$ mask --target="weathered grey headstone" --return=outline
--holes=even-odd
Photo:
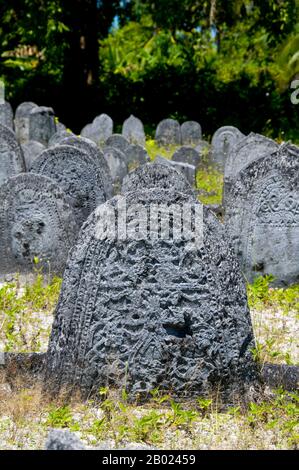
[[[194,148],[185,146],[182,146],[173,154],[172,159],[174,162],[187,163],[196,167],[200,164],[201,159],[199,154]]]
[[[278,150],[279,146],[275,141],[264,136],[255,133],[251,133],[245,137],[239,142],[235,146],[232,150],[227,157],[225,164],[225,180],[229,180],[235,177],[242,169],[254,160],[258,158],[262,158],[267,155],[273,153]]]
[[[39,142],[33,141],[29,141],[27,142],[22,144],[21,146],[23,153],[24,156],[26,169],[29,169],[38,156],[44,151],[46,147],[42,144]]]
[[[16,135],[17,139],[21,144],[27,142],[29,139],[29,115],[33,108],[35,108],[38,106],[32,102],[23,102],[16,108],[14,123]]]
[[[108,165],[112,179],[114,190],[115,193],[119,192],[121,187],[122,182],[125,176],[127,175],[129,170],[127,161],[126,156],[122,151],[116,148],[108,146],[104,148],[103,154],[104,152],[104,157]]]
[[[160,122],[157,127],[155,135],[155,139],[157,143],[161,146],[180,145],[182,140],[181,133],[181,127],[179,123],[175,120],[171,119],[165,119]]]
[[[139,166],[149,162],[150,158],[145,148],[137,144],[132,144],[126,149],[125,153],[128,165],[129,172]]]
[[[122,134],[131,144],[135,144],[144,145],[146,139],[143,124],[141,120],[132,115],[129,118],[124,121],[122,129]]]
[[[251,354],[254,343],[245,285],[236,259],[226,242],[224,229],[214,216],[190,195],[157,188],[156,189],[127,193],[125,198],[118,196],[96,209],[82,229],[76,246],[72,250],[64,277],[60,299],[56,311],[47,357],[46,388],[57,393],[60,387],[69,386],[73,391],[79,388],[87,397],[102,386],[125,388],[132,395],[146,396],[155,388],[182,396],[193,396],[208,393],[212,390],[242,393],[256,377],[256,369]],[[163,219],[173,213],[173,226],[180,226],[187,206],[191,209],[191,226],[196,225],[195,215],[203,211],[204,237],[201,247],[190,251],[189,240],[170,236],[168,240],[159,235],[159,217]],[[127,227],[137,226],[136,233],[123,237],[113,237],[110,232],[112,216],[115,212],[125,220]],[[156,223],[150,224],[153,207],[157,207]],[[121,212],[120,207],[125,201],[127,212]],[[136,222],[136,210],[141,216],[141,223]],[[178,212],[172,213],[174,204]],[[105,226],[108,231],[99,232]]]
[[[66,130],[57,130],[51,137],[48,142],[48,146],[49,148],[54,146],[56,145],[60,145],[62,141],[69,137],[74,135],[72,132],[65,129]]]
[[[48,435],[45,445],[45,450],[57,451],[74,450],[82,450],[87,449],[80,440],[75,434],[71,432],[67,429],[51,429]]]
[[[163,163],[146,164],[129,173],[123,180],[122,189],[122,193],[125,193],[133,191],[141,191],[145,189],[153,189],[170,190],[172,189],[182,193],[193,194],[192,188],[183,174],[182,174],[172,165],[166,165],[164,161]]]
[[[201,140],[197,145],[195,148],[195,149],[200,155],[201,156],[205,157],[209,155],[210,153],[211,147],[209,143],[203,140]]]
[[[0,273],[29,272],[33,270],[35,256],[39,259],[43,267],[48,271],[61,274],[64,268],[69,250],[73,244],[78,231],[73,210],[67,202],[66,196],[57,184],[48,178],[38,175],[27,173],[10,178],[0,188]]]
[[[154,164],[160,164],[168,166],[171,166],[183,174],[186,178],[192,187],[195,186],[196,176],[196,167],[192,165],[186,163],[176,162],[172,161],[158,155],[155,159]]]
[[[0,124],[1,124],[13,130],[14,128],[14,119],[13,110],[9,102],[6,101],[3,103],[0,102]]]
[[[88,138],[96,143],[101,148],[108,138],[112,135],[113,129],[113,122],[111,118],[106,114],[101,114],[95,118],[91,124],[87,124],[81,131],[81,136]]]
[[[201,127],[199,123],[195,121],[185,121],[181,126],[182,144],[185,145],[198,145],[202,138],[202,131]]]
[[[34,162],[30,170],[32,173],[41,174],[50,178],[60,185],[67,196],[69,202],[73,208],[79,225],[83,223],[89,215],[98,205],[107,199],[104,188],[104,175],[100,165],[97,161],[85,152],[72,146],[63,145],[53,147],[44,151]]]
[[[243,270],[248,280],[252,281],[256,275],[274,275],[278,283],[288,284],[298,282],[299,274],[299,149],[291,145],[284,145],[275,153],[253,161],[241,171],[233,181],[226,195],[225,223],[235,251],[239,258]]]
[[[56,121],[56,131],[59,132],[66,131],[67,129],[67,128],[62,122],[58,121]]]
[[[120,134],[113,134],[106,140],[105,145],[107,147],[113,147],[125,153],[128,148],[130,145],[129,141],[123,136]]]
[[[113,195],[112,179],[109,167],[103,153],[94,142],[89,139],[82,137],[83,136],[78,137],[71,135],[61,141],[61,145],[68,145],[73,146],[85,152],[93,158],[100,166],[102,170],[103,176],[103,185],[106,196],[106,199],[109,199]]]
[[[21,148],[16,139],[16,137],[13,131],[7,127],[0,124],[0,185],[8,178],[17,174],[25,171],[25,163],[23,153]]]
[[[29,140],[34,140],[39,142],[44,145],[48,145],[49,140],[56,131],[56,126],[54,112],[52,108],[41,106],[43,107],[35,107],[30,111],[29,116]]]
[[[223,126],[216,131],[213,136],[212,141],[212,157],[214,162],[219,165],[219,167],[223,169],[225,165],[226,160],[228,156],[234,147],[239,141],[245,137],[236,127],[230,126]]]

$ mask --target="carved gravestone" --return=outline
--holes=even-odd
[[[128,148],[130,145],[129,141],[123,136],[120,134],[113,134],[106,140],[105,145],[107,147],[113,147],[125,153]]]
[[[25,171],[25,163],[23,155],[22,150],[16,139],[14,132],[10,129],[0,124],[0,185],[8,178],[15,175]]]
[[[231,152],[234,147],[239,141],[245,137],[236,127],[230,126],[225,126],[218,129],[213,136],[212,141],[212,157],[214,162],[222,169],[224,168],[226,160],[228,156]]]
[[[200,142],[202,138],[202,131],[201,127],[199,123],[195,121],[186,121],[181,125],[182,145],[198,145]]]
[[[239,258],[242,268],[248,280],[252,281],[256,275],[274,275],[278,283],[288,284],[294,282],[298,283],[299,275],[299,149],[291,145],[284,145],[275,153],[253,161],[241,171],[233,181],[226,196],[226,205],[225,222],[235,251]]]
[[[14,123],[17,140],[22,144],[28,142],[29,138],[29,115],[32,110],[38,106],[32,102],[23,102],[16,108]]]
[[[52,108],[44,107],[34,107],[29,114],[29,140],[34,140],[39,142],[46,146],[52,136],[56,131],[56,126],[55,121],[54,112]]]
[[[60,186],[67,196],[69,202],[74,210],[79,227],[84,222],[89,215],[98,205],[106,200],[106,196],[104,188],[104,174],[99,163],[85,152],[74,147],[65,145],[53,147],[44,151],[35,161],[30,169],[31,173],[41,174],[52,179]]]
[[[44,151],[46,147],[42,144],[39,142],[33,141],[29,141],[27,142],[22,144],[21,146],[23,153],[24,156],[26,169],[29,169],[38,156]]]
[[[262,158],[278,150],[279,146],[276,142],[271,139],[255,133],[250,133],[248,136],[243,138],[232,150],[226,159],[224,176],[225,180],[225,193],[232,179],[235,178],[240,171],[255,159]]]
[[[122,134],[131,144],[135,144],[144,145],[146,140],[145,135],[144,128],[143,124],[141,120],[132,115],[129,118],[124,121],[122,129]]]
[[[124,194],[131,191],[141,191],[145,189],[149,189],[174,190],[181,193],[193,194],[192,189],[185,176],[175,169],[173,165],[169,166],[159,163],[152,164],[146,164],[129,173],[124,179],[122,186],[122,193]]]
[[[13,110],[9,102],[5,101],[6,102],[0,103],[0,124],[1,124],[13,130],[14,128]]]
[[[160,122],[157,127],[155,135],[155,139],[159,146],[163,146],[176,145],[180,145],[182,140],[181,133],[181,129],[180,125],[176,120],[170,119],[165,119]]]
[[[154,164],[160,164],[173,167],[174,168],[185,176],[189,183],[192,187],[195,186],[196,171],[196,167],[192,165],[186,163],[176,162],[172,161],[158,155],[155,159]]]
[[[51,137],[48,142],[48,146],[49,148],[54,146],[56,145],[60,145],[65,139],[75,135],[72,132],[65,129],[66,130],[57,130]]]
[[[190,195],[157,188],[129,193],[124,197],[115,197],[95,210],[82,229],[77,243],[71,253],[65,273],[59,302],[57,307],[47,355],[46,389],[57,393],[60,388],[80,389],[85,397],[97,393],[102,386],[124,388],[132,395],[148,396],[154,388],[182,396],[199,396],[212,390],[242,393],[256,377],[255,367],[251,354],[254,343],[245,285],[236,259],[227,244],[223,228],[212,214]],[[170,215],[174,227],[181,227],[186,208],[190,209],[191,227],[196,225],[203,210],[204,238],[200,245],[191,249],[190,238],[178,237],[171,231],[169,238],[162,236],[159,227],[159,221]],[[118,216],[117,221],[120,236],[113,236],[112,227],[116,228],[114,214]],[[126,237],[123,229],[124,223],[129,231]],[[126,211],[121,209],[125,203]]]
[[[78,231],[73,210],[67,202],[66,197],[58,185],[48,178],[28,173],[23,173],[10,179],[0,187],[0,273],[4,274],[16,272],[31,272],[34,267],[34,258],[38,258],[42,267],[53,273],[62,274],[69,251],[73,244]]]
[[[95,142],[100,148],[112,134],[113,130],[113,121],[109,116],[105,114],[101,114],[95,118],[91,124],[87,124],[81,131],[81,136],[85,137]]]
[[[61,145],[69,145],[79,149],[85,152],[99,164],[102,170],[103,176],[103,185],[106,197],[107,200],[113,195],[112,179],[109,167],[103,153],[97,146],[94,142],[89,139],[82,137],[78,137],[71,135],[61,141]]]
[[[126,149],[125,154],[128,166],[128,170],[130,171],[140,166],[149,162],[150,158],[145,148],[140,145],[136,144],[132,144]]]
[[[182,146],[173,154],[172,159],[175,162],[186,163],[190,165],[196,166],[197,168],[200,163],[200,156],[198,152],[193,148],[192,147]]]
[[[116,192],[117,194],[120,190],[122,182],[124,178],[128,173],[129,169],[128,170],[128,165],[125,153],[118,149],[113,147],[106,146],[104,149],[104,157],[108,165],[112,179],[115,194]]]

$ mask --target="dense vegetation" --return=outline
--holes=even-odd
[[[5,80],[8,99],[16,106],[20,101],[31,100],[54,107],[61,120],[76,131],[100,112],[108,112],[119,126],[131,111],[143,120],[149,134],[160,119],[168,116],[180,119],[196,119],[202,123],[206,135],[212,134],[216,127],[228,123],[236,125],[244,132],[254,131],[266,133],[274,137],[297,139],[296,123],[298,114],[298,106],[292,104],[290,84],[299,71],[298,43],[299,39],[298,0],[161,0],[12,0],[8,2],[0,0],[0,76]]]

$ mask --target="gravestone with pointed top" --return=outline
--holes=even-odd
[[[100,147],[102,147],[108,138],[112,135],[113,131],[113,122],[111,118],[106,114],[101,114],[95,118],[91,124],[87,124],[81,131],[81,136],[88,138],[96,143]]]
[[[144,128],[143,124],[141,120],[132,115],[129,118],[124,121],[122,129],[122,134],[131,144],[135,144],[144,145],[146,140],[145,135]]]

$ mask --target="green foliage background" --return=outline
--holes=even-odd
[[[299,139],[297,128],[298,108],[290,102],[290,83],[299,75],[299,39],[298,0],[124,0],[120,1],[108,0],[12,0],[8,2],[0,0],[0,76],[5,80],[8,99],[16,106],[20,101],[31,100],[54,107],[61,120],[76,131],[100,112],[108,112],[118,125],[131,113],[142,118],[150,135],[160,118],[173,117],[180,120],[195,119],[201,122],[206,136],[211,135],[217,127],[227,124],[237,125],[243,132],[257,131],[282,139]],[[22,45],[35,47],[35,52],[29,56],[16,53]]]

